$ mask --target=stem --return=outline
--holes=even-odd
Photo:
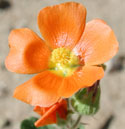
[[[82,115],[79,115],[75,123],[70,129],[77,129],[78,126],[82,117]]]

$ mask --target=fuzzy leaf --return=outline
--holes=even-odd
[[[91,88],[90,92],[89,90],[88,92],[88,88],[85,88],[80,91],[74,95],[71,99],[71,102],[72,106],[76,112],[78,112],[83,115],[93,115],[97,112],[99,108],[100,96],[100,87],[98,86],[97,85],[95,90],[95,88]]]
[[[31,118],[23,120],[21,124],[21,129],[38,129],[34,126],[34,122],[38,119],[34,117],[31,117]]]

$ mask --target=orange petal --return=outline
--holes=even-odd
[[[9,54],[6,59],[5,64],[8,70],[13,71],[11,72],[24,73],[36,73],[48,68],[48,60],[50,56],[50,51],[43,41],[42,39],[35,34],[32,30],[25,28],[21,29],[17,29],[12,31],[9,36],[9,42],[10,50]]]
[[[112,30],[104,21],[97,19],[96,19],[87,23],[85,30],[82,37],[80,41],[76,46],[74,50],[76,54],[81,56],[85,63],[85,64],[90,65],[95,65],[102,64],[107,61],[111,58],[117,53],[118,49],[118,43],[113,31]]]
[[[84,30],[85,23],[86,17],[86,10],[84,6],[78,3],[72,2],[68,2],[66,3],[65,3],[58,5],[47,7],[41,10],[38,16],[38,23],[40,30],[40,31],[42,35],[45,39],[49,46],[50,45],[54,50],[54,48],[63,47],[73,48],[73,46],[77,43],[81,36]]]
[[[38,105],[39,106],[44,107],[48,107],[57,102],[60,97],[57,93],[59,87],[61,82],[62,82],[62,77],[56,75],[48,71],[45,71],[41,73],[32,78],[28,81],[25,83],[17,87],[14,93],[14,97],[18,99],[34,106]]]
[[[45,108],[38,106],[37,105],[34,109],[34,111],[43,116],[38,120],[35,122],[35,126],[38,127],[43,126],[49,124],[53,124],[57,122],[56,113],[55,109],[56,111],[56,107],[55,105],[53,109],[53,107]]]
[[[43,126],[48,124],[52,124],[57,122],[56,113],[58,112],[61,117],[62,118],[66,118],[67,112],[67,104],[66,100],[60,100],[62,101],[58,102],[52,106],[48,108],[45,108],[37,106],[34,108],[34,111],[38,113],[43,115],[36,123],[35,121],[35,126],[38,127]],[[66,114],[61,114],[64,113]]]
[[[35,106],[34,111],[38,113],[38,114],[42,116],[49,108],[45,107]]]
[[[91,86],[98,80],[100,80],[104,75],[104,71],[102,67],[90,66],[84,66],[84,67],[79,70],[78,70],[71,76],[64,78],[63,82],[60,89],[59,94],[64,97],[69,97],[71,96],[80,89],[83,88]]]
[[[46,118],[45,117],[44,120],[42,116],[40,119],[35,122],[35,126],[38,127],[44,126],[50,124],[55,124],[57,122],[56,113],[55,111],[54,113],[50,115]]]

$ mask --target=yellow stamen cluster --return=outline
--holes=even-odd
[[[57,74],[63,76],[70,76],[78,66],[78,59],[76,55],[68,49],[66,48],[56,48],[58,49],[54,49],[52,52],[51,58],[50,59],[49,66],[51,70],[52,71]]]

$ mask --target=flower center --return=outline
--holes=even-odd
[[[72,52],[68,49],[66,48],[56,48],[58,49],[54,49],[52,52],[51,57],[49,63],[49,67],[51,71],[61,76],[69,76],[73,74],[73,73],[79,65],[79,61],[77,56]]]

